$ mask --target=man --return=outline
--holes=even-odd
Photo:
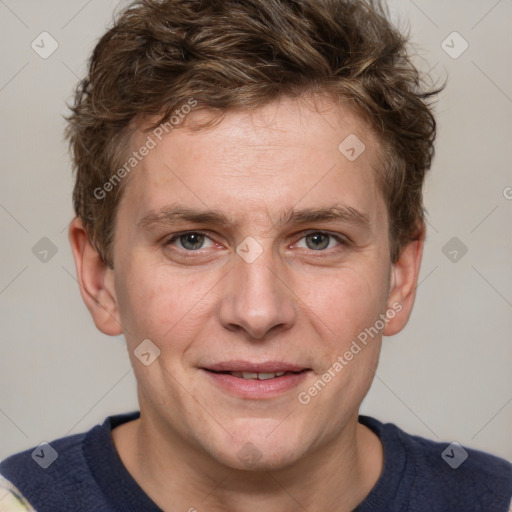
[[[350,0],[140,0],[128,6],[94,49],[88,75],[78,88],[68,131],[76,174],[74,201],[76,216],[69,230],[81,293],[98,329],[109,335],[124,334],[137,381],[140,412],[111,418],[87,433],[68,437],[6,459],[0,466],[11,501],[26,510],[181,511],[272,511],[507,511],[512,493],[512,467],[507,461],[473,450],[446,445],[406,434],[397,427],[358,414],[377,367],[382,335],[391,336],[404,328],[412,311],[425,236],[422,201],[422,182],[432,160],[435,122],[428,102],[439,90],[427,91],[407,54],[404,37],[391,26],[379,4]],[[36,464],[34,457],[54,459],[48,464]]]

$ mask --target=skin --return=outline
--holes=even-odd
[[[351,511],[366,497],[379,478],[383,465],[383,452],[379,437],[358,422],[358,409],[371,384],[377,366],[382,335],[394,335],[406,325],[413,306],[423,247],[424,231],[402,251],[398,262],[391,264],[386,206],[374,174],[379,165],[378,141],[359,117],[324,98],[313,103],[306,99],[282,99],[250,113],[230,112],[215,128],[193,132],[186,128],[209,114],[198,109],[189,114],[183,126],[169,133],[141,162],[128,178],[116,217],[112,270],[105,265],[90,243],[79,218],[74,220],[69,231],[82,296],[98,328],[109,336],[124,333],[137,381],[141,418],[114,429],[113,439],[122,461],[140,486],[164,510],[181,510],[247,512],[262,504],[267,511]],[[299,387],[270,399],[243,399],[214,386],[200,366],[232,359],[255,361],[287,361],[313,369]],[[395,304],[401,304],[401,311],[305,406],[296,397],[315,383],[349,347],[359,334]],[[222,212],[230,221],[229,225],[189,221],[163,222],[141,230],[141,219],[169,205]],[[334,205],[345,205],[367,216],[366,226],[340,219],[280,225],[279,219],[291,209],[328,208]],[[366,150],[352,163],[337,148],[350,133],[365,143]],[[148,337],[160,350],[160,356],[147,367],[133,355],[137,346]],[[260,257],[248,264],[235,250],[249,236],[263,249]],[[179,237],[169,244],[172,234],[195,230],[207,235],[195,250]],[[236,455],[250,441],[262,457],[250,467]],[[140,147],[148,135],[139,130],[133,137],[132,148]],[[335,237],[314,237],[319,230]]]

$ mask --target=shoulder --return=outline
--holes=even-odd
[[[464,446],[455,441],[448,441],[440,442],[413,435],[408,434],[397,428],[397,433],[402,444],[418,466],[425,470],[429,468],[435,468],[435,473],[438,479],[443,479],[470,482],[490,480],[497,485],[512,491],[512,464],[503,458],[475,449]]]
[[[25,500],[37,506],[32,500],[44,495],[48,496],[51,488],[51,495],[58,499],[60,504],[68,506],[71,511],[76,503],[66,502],[66,490],[74,487],[84,479],[86,468],[82,448],[82,443],[86,433],[61,438],[47,443],[43,443],[37,446],[13,455],[4,460],[0,464],[0,477],[4,477],[4,486],[7,480],[12,489],[16,489],[18,496],[23,495]],[[4,509],[0,508],[0,512]]]
[[[441,442],[428,439],[415,435],[408,434],[392,423],[383,424],[371,418],[367,418],[369,428],[374,428],[383,441],[385,451],[402,451],[404,462],[400,469],[403,473],[402,479],[409,481],[410,503],[411,510],[418,503],[429,504],[432,510],[439,510],[441,506],[453,511],[466,510],[492,512],[508,512],[512,496],[512,464],[504,459],[488,453],[460,445],[456,442]],[[387,453],[384,457],[393,458],[393,453]],[[384,439],[388,444],[387,448]]]
[[[21,493],[11,482],[0,476],[0,512],[34,512],[34,510]]]
[[[37,475],[44,479],[54,474],[56,466],[62,468],[64,465],[72,467],[76,461],[81,455],[81,446],[86,433],[81,433],[57,439],[48,443],[47,442],[10,456],[0,462],[0,473],[8,478],[14,476],[25,474]]]
[[[433,500],[427,495],[435,491],[448,503],[453,507],[457,506],[461,509],[486,511],[490,512],[507,511],[512,497],[512,465],[506,460],[490,454],[463,446],[455,442],[446,442],[442,443],[404,434],[402,440],[414,457],[417,474],[416,485],[418,492],[425,500]]]
[[[105,497],[103,481],[97,479],[97,467],[111,468],[117,464],[122,467],[122,463],[118,458],[112,440],[112,429],[119,425],[137,418],[140,413],[134,412],[107,417],[102,425],[97,425],[86,432],[63,437],[47,443],[43,443],[28,450],[15,454],[0,462],[0,477],[4,478],[19,497],[23,497],[35,510],[72,510],[76,511],[95,510],[110,510]],[[0,512],[4,512],[4,508],[0,508]]]

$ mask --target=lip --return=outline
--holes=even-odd
[[[304,366],[282,361],[251,362],[238,360],[233,360],[229,361],[221,362],[202,367],[202,369],[220,372],[228,371],[265,373],[288,372],[298,372],[311,369]]]
[[[297,387],[310,375],[311,369],[291,363],[279,362],[271,362],[253,363],[245,361],[230,361],[228,362],[216,363],[200,369],[203,374],[217,387],[232,394],[244,399],[268,399],[277,397],[284,394]],[[228,371],[266,373],[287,372],[299,372],[297,373],[288,373],[280,377],[265,380],[253,379],[247,379],[236,377],[226,373],[215,373],[218,372],[226,372]]]

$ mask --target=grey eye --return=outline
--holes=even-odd
[[[313,232],[306,235],[301,239],[297,245],[298,247],[305,248],[316,251],[322,251],[328,248],[332,248],[336,246],[339,242],[335,236],[327,233],[321,232]]]
[[[188,232],[173,236],[167,243],[169,245],[175,245],[188,251],[195,251],[206,248],[204,245],[208,240],[211,244],[206,247],[211,247],[213,244],[207,235],[197,232]]]

